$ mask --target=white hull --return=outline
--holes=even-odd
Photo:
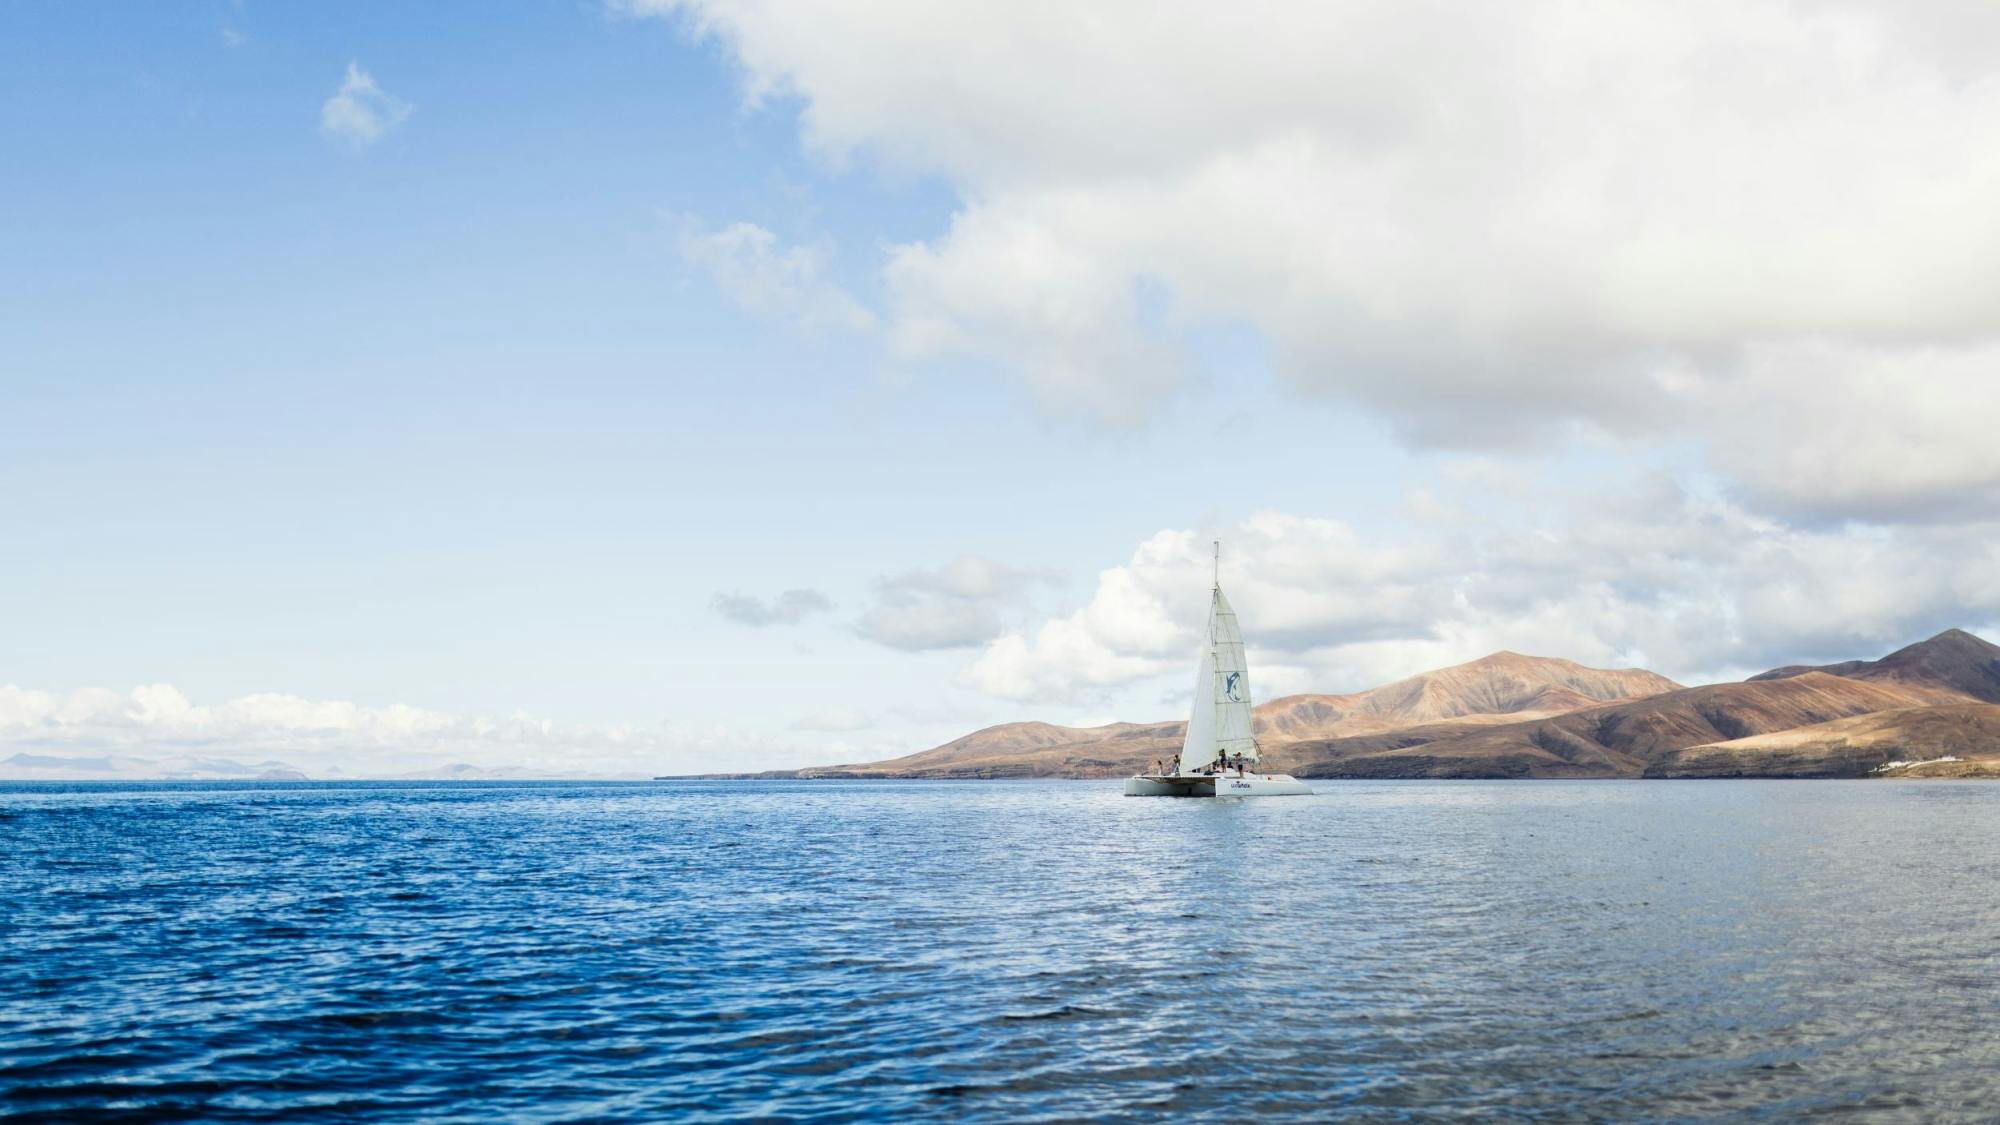
[[[1311,795],[1313,791],[1309,785],[1288,775],[1246,772],[1242,776],[1229,771],[1221,775],[1141,775],[1128,778],[1125,784],[1125,796],[1198,797],[1231,796],[1235,797]]]

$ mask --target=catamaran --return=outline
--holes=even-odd
[[[1254,735],[1251,697],[1243,642],[1235,613],[1219,586],[1219,541],[1216,545],[1216,567],[1207,626],[1207,646],[1202,655],[1195,687],[1195,697],[1182,751],[1168,772],[1136,774],[1125,782],[1125,795],[1191,797],[1309,795],[1311,786],[1288,775],[1258,772],[1259,754]]]

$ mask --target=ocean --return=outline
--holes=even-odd
[[[1318,782],[1316,796],[1255,801],[1124,799],[1117,782],[772,782],[0,784],[0,1115],[23,1120],[719,1121],[770,1120],[1724,1120],[1989,1121],[2000,1115],[2000,785],[1975,782]]]

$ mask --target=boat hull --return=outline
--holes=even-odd
[[[1140,775],[1126,779],[1125,796],[1193,797],[1247,797],[1309,795],[1313,792],[1309,785],[1288,775],[1247,773],[1241,776],[1226,774],[1220,776],[1202,775]]]

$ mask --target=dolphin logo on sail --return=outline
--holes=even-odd
[[[1224,697],[1231,702],[1241,702],[1240,685],[1242,672],[1229,672],[1226,677],[1224,687]]]

